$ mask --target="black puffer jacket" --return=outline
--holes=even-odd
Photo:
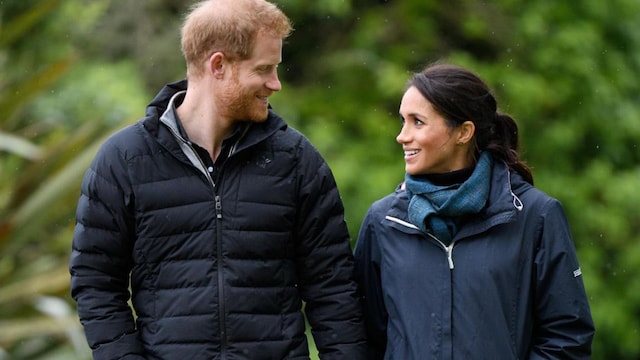
[[[324,359],[359,359],[364,351],[364,332],[352,274],[353,263],[341,202],[334,179],[327,165],[308,140],[271,111],[266,122],[247,125],[230,148],[228,157],[211,176],[176,126],[162,116],[174,94],[185,89],[186,82],[177,82],[164,88],[148,108],[144,119],[112,136],[102,147],[85,176],[79,201],[70,267],[72,295],[77,300],[79,315],[96,359],[308,359],[308,352],[302,306],[303,300],[318,348]],[[132,301],[137,317],[135,322],[127,303],[130,273]]]

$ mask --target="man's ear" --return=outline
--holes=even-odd
[[[461,124],[458,129],[459,130],[458,135],[457,143],[462,143],[464,144],[470,142],[473,137],[475,133],[475,126],[473,122],[468,120]]]
[[[216,78],[222,78],[228,66],[228,60],[222,52],[215,52],[209,57],[207,65],[207,70]]]

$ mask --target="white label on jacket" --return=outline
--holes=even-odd
[[[578,277],[578,276],[582,275],[581,268],[579,268],[573,271],[573,273],[574,277]]]

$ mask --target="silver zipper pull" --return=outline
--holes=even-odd
[[[218,219],[222,219],[221,204],[221,200],[219,195],[216,195],[215,198],[216,216]]]
[[[454,263],[452,257],[453,242],[452,244],[446,247],[445,248],[449,265],[450,270],[453,270],[454,268]]]

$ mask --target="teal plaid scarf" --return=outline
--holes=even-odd
[[[469,179],[461,184],[457,184],[446,186],[438,186],[431,183],[424,177],[406,174],[405,181],[409,202],[408,213],[410,222],[414,224],[424,231],[432,234],[448,246],[457,231],[457,225],[456,220],[462,216],[476,214],[483,209],[487,201],[490,188],[490,182],[493,160],[490,154],[485,151],[481,155],[472,174]]]

